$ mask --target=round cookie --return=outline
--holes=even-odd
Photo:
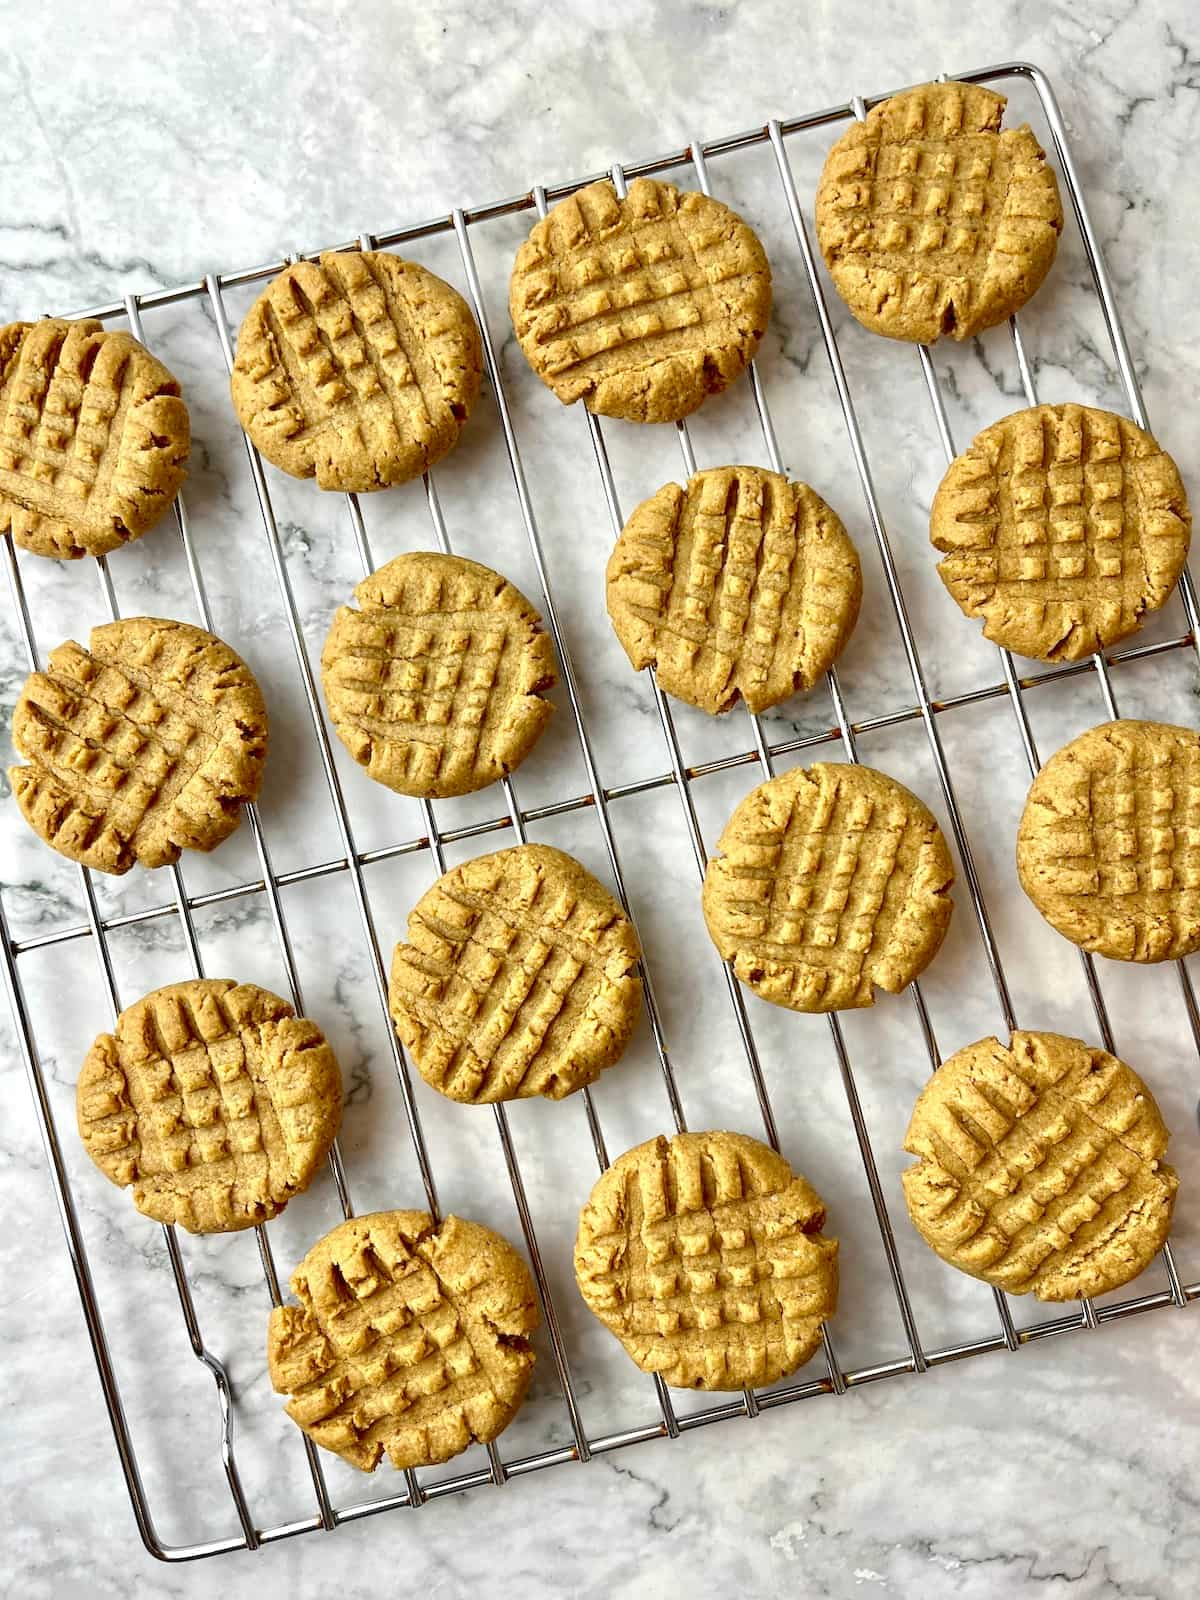
[[[824,1236],[825,1205],[804,1178],[794,1174],[782,1156],[746,1135],[717,1131],[655,1138],[625,1153],[602,1174],[580,1216],[574,1259],[577,1282],[588,1308],[616,1335],[635,1364],[675,1387],[729,1391],[772,1384],[809,1360],[820,1344],[822,1325],[835,1313],[838,1287],[837,1240]]]
[[[402,794],[438,798],[467,794],[497,781],[521,763],[537,741],[554,708],[543,695],[556,682],[554,652],[539,615],[515,586],[485,566],[458,557],[422,552],[398,556],[361,582],[353,592],[359,608],[344,605],[335,615],[322,652],[322,678],[330,717],[342,743],[375,780]]]
[[[83,1064],[76,1089],[79,1133],[92,1160],[116,1186],[129,1187],[138,1210],[157,1221],[199,1233],[231,1232],[268,1221],[309,1185],[331,1148],[342,1114],[342,1086],[338,1064],[320,1029],[279,997],[256,986],[225,980],[194,980],[159,988],[120,1013],[114,1032],[98,1035]]]
[[[858,555],[837,515],[810,487],[757,467],[733,466],[697,472],[684,489],[671,482],[635,509],[621,533],[607,566],[607,604],[615,630],[634,668],[655,667],[660,688],[708,712],[726,712],[741,695],[754,713],[763,711],[816,682],[844,648],[858,616],[862,587]]]
[[[190,447],[189,415],[176,380],[135,338],[122,331],[104,332],[99,321],[47,319],[34,323],[12,323],[0,329],[0,534],[11,531],[16,544],[38,555],[62,559],[104,555],[150,530],[172,503],[185,476]]]
[[[702,905],[710,936],[739,979],[765,999],[797,1011],[822,1012],[872,1005],[877,987],[897,993],[922,972],[942,943],[952,911],[953,866],[945,840],[932,814],[915,795],[887,775],[860,765],[818,763],[809,768],[797,767],[758,786],[739,803],[724,830],[705,874]]]
[[[647,178],[637,178],[621,200],[608,180],[597,181],[558,203],[533,229],[516,256],[510,289],[510,312],[519,343],[533,370],[566,405],[582,398],[593,413],[640,422],[676,421],[697,409],[708,395],[722,392],[749,364],[765,330],[771,307],[771,272],[760,241],[747,224],[720,201]]]
[[[1018,830],[1017,865],[1021,886],[1043,916],[1065,937],[1086,950],[1123,961],[1154,962],[1183,957],[1200,949],[1200,734],[1189,728],[1121,719],[1090,729],[1051,756],[1032,782]]]
[[[264,289],[240,328],[231,386],[233,403],[242,426],[262,455],[282,470],[301,479],[315,476],[321,489],[364,492],[402,483],[424,474],[455,445],[478,394],[482,372],[482,346],[474,317],[460,294],[424,267],[386,252],[345,251],[290,265]]]
[[[1032,1292],[1044,1302],[1097,1296],[1124,1285],[1147,1266],[1167,1238],[1178,1179],[1162,1159],[1169,1136],[1146,1085],[1126,1064],[1101,1049],[1055,1033],[1017,1031],[1007,1047],[991,1037],[965,1047],[938,1068],[916,1102],[903,1148],[920,1160],[901,1174],[909,1214],[922,1237],[943,1260],[1014,1295]]]
[[[635,931],[616,900],[579,862],[555,848],[525,844],[471,860],[447,872],[423,895],[408,917],[408,943],[395,946],[388,1001],[397,1032],[427,1082],[452,1100],[487,1103],[539,1095],[558,1100],[593,1081],[622,1055],[638,1018],[642,988],[637,969],[640,953]]]
[[[13,743],[18,754],[31,764],[8,769],[14,794],[26,822],[56,851],[90,868],[121,875],[136,862],[151,868],[177,862],[183,848],[210,851],[239,825],[242,804],[258,797],[267,749],[267,716],[260,689],[243,661],[224,642],[199,628],[165,619],[136,616],[92,629],[87,650],[72,640],[53,649],[44,669],[27,678],[13,714]]]
[[[965,615],[984,617],[984,636],[1001,646],[1045,661],[1078,660],[1108,647],[1139,629],[1144,611],[1161,608],[1173,590],[1189,551],[1191,519],[1185,492],[1175,464],[1151,436],[1126,419],[1098,409],[1068,404],[1039,406],[1015,413],[986,428],[950,466],[933,500],[930,527],[932,544],[945,555],[937,571]]]
[[[286,1303],[271,1310],[267,1341],[268,1371],[276,1393],[291,1396],[285,1411],[312,1440],[364,1472],[374,1471],[385,1452],[396,1470],[443,1463],[476,1442],[491,1442],[509,1424],[522,1403],[536,1358],[528,1340],[540,1321],[534,1284],[522,1258],[502,1236],[477,1223],[450,1216],[439,1223],[422,1211],[384,1211],[350,1219],[335,1227],[311,1248],[289,1281],[300,1305]]]
[[[1006,98],[980,86],[950,82],[922,85],[876,105],[863,121],[855,121],[829,151],[816,194],[817,236],[835,286],[857,320],[872,331],[897,339],[930,343],[945,333],[964,340],[1006,319],[1026,303],[1041,285],[1054,259],[1063,218],[1056,178],[1029,126],[999,132]]]

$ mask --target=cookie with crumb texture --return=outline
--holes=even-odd
[[[1114,959],[1146,963],[1183,958],[1200,949],[1200,735],[1194,729],[1123,718],[1091,728],[1048,758],[1031,785],[1018,829],[1016,860],[1020,883],[1035,906],[1058,932],[1085,950]]]
[[[774,1004],[798,1011],[823,1012],[873,1005],[878,988],[897,993],[923,971],[942,945],[952,913],[953,867],[946,841],[932,814],[917,796],[888,775],[860,765],[820,763],[792,769],[753,789],[733,811],[706,869],[701,904],[711,939],[740,981]]]
[[[336,612],[322,652],[321,673],[330,718],[344,746],[374,780],[402,794],[435,799],[463,795],[498,781],[521,764],[538,740],[554,708],[547,695],[557,679],[554,651],[539,614],[512,583],[486,566],[458,557],[428,551],[399,555],[357,585],[353,604]]]
[[[838,1242],[824,1233],[825,1209],[822,1199],[781,1155],[758,1141],[736,1132],[713,1131],[654,1138],[620,1156],[599,1178],[580,1216],[574,1256],[576,1279],[584,1301],[639,1367],[673,1386],[722,1392],[771,1384],[802,1366],[820,1349],[823,1326],[835,1313],[838,1288]]]
[[[425,1080],[446,1097],[468,1103],[491,1103],[538,1095],[558,1100],[592,1082],[623,1055],[641,1011],[638,936],[619,903],[580,862],[551,846],[524,844],[471,860],[449,870],[422,896],[408,917],[408,942],[395,946],[388,999],[397,1031]]]
[[[268,744],[267,714],[261,691],[246,665],[228,645],[203,629],[166,619],[133,616],[93,628],[86,648],[72,639],[52,650],[43,668],[26,679],[13,715],[13,744],[25,763],[8,769],[14,796],[25,821],[56,851],[85,866],[112,874],[126,873],[135,864],[153,868],[176,862],[184,849],[211,851],[239,826],[243,805],[258,798]]]
[[[931,1248],[946,1262],[1011,1294],[1030,1294],[1054,1303],[1096,1296],[1117,1289],[1142,1272],[1167,1239],[1178,1183],[1176,1172],[1163,1160],[1169,1135],[1147,1085],[1127,1064],[1098,1047],[1056,1033],[1016,1031],[1006,1046],[993,1037],[969,1045],[941,1064],[923,1090],[912,1114],[903,1149],[919,1159],[901,1175],[911,1221]]]
[[[1009,415],[983,430],[950,465],[934,498],[930,521],[931,542],[943,555],[937,571],[965,616],[983,618],[985,638],[1020,654],[1051,662],[1081,660],[1137,632],[1146,614],[1161,608],[1172,594],[1188,555],[1192,516],[1176,464],[1151,436],[1127,419],[1100,409],[1071,404],[1035,406]]]
[[[517,254],[510,286],[510,313],[519,344],[532,369],[565,405],[580,400],[594,413],[641,423],[681,420],[735,380],[752,360],[771,314],[771,273],[763,247],[748,223],[719,201],[654,179],[637,178],[620,198],[609,180],[595,182],[562,200],[535,226]]]
[[[479,392],[483,363],[481,339],[471,309],[453,287],[417,263],[380,251],[343,251],[291,264],[264,289],[240,327],[231,385],[234,408],[248,436],[266,459],[295,478],[314,478],[322,489],[364,493],[404,483],[430,470],[457,442]]]
[[[83,1064],[76,1088],[77,1126],[89,1157],[114,1184],[129,1189],[139,1212],[157,1221],[201,1234],[236,1231],[269,1221],[310,1184],[331,1150],[342,1112],[342,1081],[335,1055],[317,1024],[265,989],[228,980],[194,980],[159,988],[122,1011],[112,1032],[98,1035]]]
[[[671,482],[633,510],[607,565],[607,605],[614,629],[635,670],[653,666],[661,689],[711,714],[725,712],[741,697],[752,712],[760,713],[816,683],[840,655],[857,621],[863,589],[858,554],[838,516],[814,490],[776,473],[745,465],[699,471],[684,488]]]
[[[106,554],[150,531],[172,504],[185,477],[190,451],[190,420],[178,381],[141,343],[122,330],[105,331],[99,321],[48,318],[36,323],[12,323],[0,329],[0,533],[10,532],[17,545],[39,556],[70,560]]]
[[[951,81],[920,86],[885,100],[849,127],[829,152],[816,193],[816,225],[819,244],[837,290],[857,320],[872,331],[900,340],[931,343],[945,334],[962,341],[1009,318],[1037,292],[1054,260],[1064,220],[1056,177],[1029,126],[1000,130],[1006,98],[986,88]]]
[[[267,1339],[268,1370],[274,1391],[288,1397],[287,1414],[309,1438],[363,1472],[373,1472],[385,1456],[398,1471],[446,1462],[474,1443],[491,1443],[513,1419],[524,1398],[536,1359],[530,1340],[540,1321],[535,1285],[521,1256],[501,1235],[480,1224],[451,1215],[438,1222],[422,1211],[387,1211],[346,1220],[316,1243],[291,1275],[295,1299],[271,1310]]]

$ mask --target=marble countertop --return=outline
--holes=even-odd
[[[17,6],[9,0],[0,67],[7,102],[0,268],[5,319],[64,312],[413,221],[883,88],[1018,57],[1040,63],[1056,85],[1158,435],[1200,486],[1195,406],[1200,339],[1193,155],[1200,132],[1200,39],[1192,0],[1017,4],[924,0],[905,14],[856,0],[702,6],[457,4],[420,10],[371,0]],[[307,1537],[189,1567],[157,1566],[140,1546],[118,1468],[7,1008],[0,1010],[0,1332],[6,1392],[0,1590],[25,1597],[343,1594],[658,1596],[692,1590],[743,1596],[1184,1597],[1195,1593],[1200,1432],[1196,1313],[1168,1309],[715,1426]],[[212,1384],[189,1354],[159,1233],[102,1181],[78,1151],[70,1101],[79,1058],[108,1015],[91,942],[83,937],[21,956],[21,971],[147,1488],[168,1543],[231,1533]],[[209,316],[195,301],[146,311],[145,336],[185,383],[196,442],[186,502],[217,628],[252,663],[273,711],[273,756],[261,814],[277,871],[342,854]],[[647,683],[629,673],[598,600],[611,531],[581,414],[562,411],[524,368],[504,315],[505,272],[528,216],[471,230],[551,573],[605,783],[636,783],[669,764]],[[840,508],[865,558],[864,616],[839,669],[851,718],[909,706],[913,693],[770,153],[762,148],[712,162],[713,183],[759,228],[776,271],[776,309],[759,365],[787,464]],[[761,1129],[748,1071],[697,907],[695,871],[671,787],[613,800],[613,820],[690,1125]],[[904,1336],[826,1024],[750,1004],[785,1150],[826,1196],[843,1255],[843,1296],[832,1336],[847,1369],[903,1357]],[[839,332],[932,693],[946,699],[999,681],[997,655],[956,612],[933,573],[923,524],[944,463],[915,354],[861,332],[837,309]],[[350,1090],[342,1145],[357,1210],[421,1200],[372,972],[343,871],[283,891],[307,1008],[334,1038]],[[939,717],[1020,1020],[1096,1037],[1078,962],[1015,891],[1010,844],[1028,778],[1010,705],[996,697]],[[261,1345],[267,1298],[252,1236],[182,1242],[205,1340],[230,1366],[239,1462],[260,1524],[310,1516],[314,1503],[300,1445],[269,1391]],[[587,1427],[594,1435],[654,1420],[654,1394],[577,1302],[569,1277],[571,1222],[596,1169],[579,1108],[518,1104],[511,1121]],[[900,1137],[928,1063],[907,996],[845,1018],[845,1035],[921,1337],[930,1349],[997,1332],[991,1292],[938,1264],[907,1226],[899,1193]],[[1159,1093],[1183,1182],[1174,1239],[1184,1275],[1200,1276],[1199,1081],[1175,972],[1101,966],[1118,1045]],[[1124,405],[1073,223],[1057,266],[1023,321],[1042,397]],[[539,590],[488,395],[437,483],[454,547]],[[360,576],[343,500],[269,477],[305,642],[317,652],[331,611]],[[446,1105],[417,1085],[444,1202],[521,1237],[491,1117]],[[1002,1025],[969,896],[961,888],[950,938],[923,986],[943,1054]],[[7,799],[0,809],[0,888],[17,939],[83,921],[78,877],[26,832]],[[957,440],[1023,402],[1011,342],[1004,328],[936,356]],[[205,968],[284,988],[262,895],[221,900],[195,913]],[[595,1099],[612,1151],[664,1129],[669,1109],[646,1030]],[[178,538],[163,528],[111,560],[122,608],[196,617]],[[106,619],[94,567],[21,561],[42,647]],[[188,971],[176,920],[164,915],[113,934],[114,973],[123,1001]],[[1195,672],[1178,650],[1118,669],[1121,711],[1195,722]],[[617,487],[626,508],[682,469],[673,429],[607,429]],[[554,725],[515,783],[525,809],[588,789],[562,690]],[[421,837],[416,806],[376,789],[336,753],[359,849]],[[1028,713],[1043,754],[1104,715],[1092,674],[1029,690]],[[763,458],[746,384],[699,413],[692,430],[700,462]],[[365,504],[374,559],[433,543],[426,497],[416,484]],[[367,882],[385,953],[432,870],[427,851],[371,866]],[[945,816],[920,722],[864,733],[861,754],[909,783]],[[546,1340],[532,1398],[501,1447],[511,1459],[570,1439]],[[281,1277],[338,1212],[326,1177],[269,1229]],[[248,829],[211,857],[184,863],[189,892],[216,892],[259,875]],[[689,765],[750,748],[744,717],[713,724],[682,709],[677,722]],[[706,842],[755,776],[746,764],[695,784]],[[532,825],[608,875],[593,810]],[[105,916],[169,901],[163,873],[96,884]],[[0,608],[0,715],[6,726],[26,668],[8,600]],[[767,719],[773,741],[825,732],[832,715],[820,689]],[[788,143],[806,206],[830,133],[820,129]],[[444,830],[495,818],[503,801],[491,793],[436,807]],[[329,1486],[340,1504],[390,1491],[394,1477],[368,1483],[333,1461]],[[454,239],[440,235],[412,252],[462,287]],[[1145,630],[1148,641],[1184,632],[1178,600]],[[512,837],[497,831],[448,847],[452,861]],[[1027,86],[1015,86],[1014,115],[1037,111]],[[1053,1313],[1018,1304],[1021,1324]],[[1157,1263],[1138,1288],[1165,1286]]]

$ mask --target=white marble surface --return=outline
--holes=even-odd
[[[1200,36],[1193,0],[1016,4],[928,0],[910,9],[841,4],[450,6],[423,10],[371,0],[21,5],[6,0],[0,73],[6,101],[0,299],[6,318],[77,308],[488,199],[921,77],[1020,56],[1042,63],[1057,84],[1159,435],[1198,485],[1195,149],[1200,127]],[[7,1014],[0,1016],[0,1320],[5,1390],[0,1588],[21,1596],[382,1593],[658,1596],[678,1592],[806,1595],[1184,1597],[1196,1591],[1200,1405],[1194,1313],[1166,1311],[694,1433],[281,1545],[188,1568],[156,1567],[137,1543]],[[108,1016],[92,947],[82,939],[20,959],[100,1295],[160,1533],[169,1543],[229,1533],[212,1384],[189,1356],[158,1234],[80,1158],[70,1094],[81,1051]],[[146,313],[146,336],[185,381],[198,445],[186,499],[218,629],[249,658],[268,691],[275,731],[262,819],[280,871],[341,854],[209,319],[195,303]],[[762,150],[713,164],[712,181],[759,226],[777,271],[777,304],[760,365],[787,463],[840,506],[863,552],[868,598],[840,674],[852,718],[910,704],[911,688],[770,158]],[[632,677],[605,623],[598,584],[611,535],[583,424],[531,380],[509,338],[503,367],[604,780],[612,784],[664,771],[666,759],[647,684]],[[690,1122],[760,1130],[748,1072],[697,908],[695,875],[671,789],[613,802],[613,816]],[[900,1357],[904,1341],[825,1023],[751,1005],[786,1150],[826,1195],[843,1248],[843,1302],[832,1333],[849,1368]],[[351,1089],[343,1145],[357,1208],[420,1201],[384,1027],[344,873],[284,891],[306,1003],[336,1041]],[[943,464],[914,354],[847,327],[843,345],[931,685],[941,696],[997,681],[999,663],[936,582],[922,523]],[[1025,783],[1012,709],[999,700],[940,718],[1021,1020],[1095,1035],[1077,960],[1015,892],[1009,855]],[[260,1523],[309,1516],[313,1500],[298,1442],[269,1391],[260,1347],[267,1297],[251,1237],[183,1243],[204,1334],[236,1384],[238,1458]],[[599,1433],[651,1420],[654,1395],[578,1304],[568,1276],[571,1220],[595,1173],[581,1109],[570,1105],[514,1107],[513,1127],[589,1430]],[[927,1062],[907,996],[844,1023],[921,1336],[930,1348],[996,1331],[991,1294],[930,1258],[902,1217],[897,1146]],[[1120,1047],[1160,1092],[1184,1181],[1175,1240],[1183,1272],[1200,1273],[1200,1149],[1193,1112],[1199,1083],[1174,972],[1103,970]],[[492,400],[486,394],[459,450],[437,477],[452,540],[538,593]],[[1024,322],[1043,398],[1122,403],[1073,223],[1057,267]],[[358,573],[344,503],[270,478],[309,650]],[[445,1202],[520,1235],[490,1115],[445,1105],[417,1088]],[[1000,1027],[1000,1014],[965,890],[949,937],[923,987],[943,1051]],[[28,836],[7,801],[0,815],[4,906],[19,939],[82,920],[75,872]],[[1001,330],[939,355],[958,439],[1020,402],[1013,348]],[[196,913],[206,968],[284,986],[261,895]],[[646,1031],[595,1097],[613,1151],[664,1127],[668,1109]],[[165,528],[112,560],[122,607],[195,617],[177,538]],[[93,568],[22,561],[42,646],[105,618]],[[176,922],[167,917],[113,936],[122,998],[187,972]],[[1194,677],[1180,652],[1120,670],[1121,709],[1194,721]],[[673,431],[610,427],[609,448],[626,506],[681,470]],[[555,725],[515,785],[525,807],[587,788],[564,696]],[[338,754],[357,842],[366,849],[421,833],[416,807],[376,789]],[[699,460],[763,458],[745,385],[701,414],[693,430]],[[1031,691],[1028,709],[1044,752],[1103,715],[1094,679]],[[432,541],[420,485],[372,499],[365,512],[376,559]],[[862,752],[943,808],[919,723],[863,735]],[[368,870],[368,885],[385,949],[432,868],[422,852]],[[569,1437],[546,1341],[533,1399],[501,1446],[509,1458]],[[269,1230],[282,1274],[336,1213],[326,1178]],[[527,218],[474,230],[493,327],[504,334],[504,271]],[[193,893],[258,875],[246,829],[218,853],[184,868]],[[679,714],[687,761],[749,748],[747,723]],[[744,766],[695,785],[706,840],[754,777]],[[595,815],[587,810],[533,827],[606,871]],[[106,912],[164,902],[171,887],[143,873],[96,887]],[[820,690],[769,719],[773,738],[829,727],[829,698]],[[6,720],[24,672],[11,609],[0,611],[0,701]],[[818,131],[789,145],[806,204],[830,134]],[[443,829],[498,814],[492,794],[437,807]],[[339,1503],[389,1491],[332,1463],[330,1486]],[[418,245],[419,258],[463,284],[452,242]],[[1183,632],[1178,601],[1146,633]]]

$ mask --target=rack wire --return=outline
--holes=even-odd
[[[424,851],[441,873],[447,845],[503,832],[523,842],[530,824],[588,809],[594,814],[617,893],[630,909],[611,808],[624,798],[673,788],[698,875],[702,876],[707,853],[691,788],[699,778],[745,766],[770,777],[779,758],[833,743],[853,763],[861,736],[913,723],[922,728],[951,829],[1001,1019],[1008,1030],[1019,1023],[939,727],[944,712],[994,701],[1009,702],[1030,774],[1041,764],[1024,696],[1065,680],[1095,678],[1106,717],[1119,715],[1114,670],[1125,663],[1188,651],[1200,660],[1200,615],[1190,576],[1180,580],[1187,632],[1025,676],[1002,650],[999,681],[946,698],[931,696],[789,156],[788,140],[803,132],[861,117],[890,90],[645,160],[441,216],[325,249],[384,248],[447,234],[453,238],[483,340],[485,364],[521,522],[540,587],[540,607],[554,639],[587,786],[582,793],[522,808],[512,778],[501,784],[505,809],[492,817],[441,831],[429,802],[421,802],[422,834],[369,851],[358,849],[324,720],[267,476],[252,443],[244,441],[262,527],[338,832],[340,854],[287,871],[277,872],[257,807],[246,808],[259,876],[191,895],[178,868],[170,869],[171,897],[159,903],[104,915],[87,870],[77,873],[84,918],[14,941],[0,897],[4,979],[107,1412],[140,1537],[152,1555],[172,1563],[247,1549],[514,1477],[779,1406],[1031,1342],[1200,1298],[1200,1282],[1184,1282],[1169,1245],[1162,1252],[1168,1288],[1095,1307],[1089,1302],[1050,1321],[1018,1326],[1005,1296],[994,1290],[996,1327],[974,1339],[927,1349],[920,1336],[842,1026],[834,1013],[827,1022],[907,1352],[895,1359],[846,1370],[826,1329],[821,1375],[678,1414],[666,1385],[654,1379],[655,1416],[635,1427],[589,1436],[579,1404],[579,1391],[504,1106],[494,1106],[496,1131],[542,1306],[570,1434],[570,1443],[505,1460],[499,1445],[488,1446],[487,1466],[427,1482],[410,1470],[397,1493],[335,1505],[319,1452],[303,1438],[315,1510],[295,1521],[259,1526],[237,1466],[233,1393],[224,1362],[205,1342],[185,1263],[172,1228],[161,1232],[191,1351],[214,1379],[222,1461],[236,1529],[224,1537],[171,1545],[157,1532],[92,1274],[19,965],[30,952],[83,939],[92,942],[112,1016],[121,1004],[107,936],[117,930],[176,918],[194,975],[204,971],[192,914],[202,908],[263,896],[293,1003],[301,1011],[303,999],[281,888],[339,875],[348,879],[383,1017],[426,1204],[439,1215],[438,1189],[407,1059],[387,1019],[386,978],[364,868]],[[664,769],[632,783],[604,782],[548,568],[471,234],[488,221],[524,212],[545,216],[550,204],[600,176],[623,190],[627,178],[691,168],[702,191],[715,192],[710,162],[758,146],[769,148],[795,244],[795,257],[808,288],[912,685],[911,704],[868,718],[851,721],[835,669],[826,680],[833,721],[826,729],[771,743],[761,720],[747,712],[748,748],[698,765],[685,765],[669,701],[649,675],[664,748]],[[970,83],[1025,79],[1036,91],[1082,242],[1130,414],[1144,428],[1148,423],[1136,371],[1074,165],[1054,90],[1042,69],[1019,61],[954,75]],[[74,313],[124,322],[141,339],[143,309],[196,300],[209,309],[226,370],[234,358],[224,292],[272,277],[287,263],[276,261]],[[780,1145],[776,1119],[743,991],[726,966],[728,997],[768,1143]],[[686,1128],[685,1111],[650,970],[642,967],[651,1039],[674,1125]],[[580,410],[614,531],[623,525],[621,501],[600,420]],[[39,663],[38,645],[17,551],[7,535],[5,553],[17,624],[31,670]],[[185,502],[173,511],[199,620],[211,629],[210,609]],[[764,381],[752,367],[749,382],[766,462],[777,471],[783,466]],[[929,350],[918,346],[917,355],[945,455],[955,455],[947,408]],[[1093,961],[1081,953],[1084,978],[1101,1040],[1114,1048],[1109,1010]],[[364,574],[375,564],[356,497],[346,496],[346,516]],[[941,1058],[924,997],[915,982],[910,997],[932,1071]],[[593,1097],[579,1094],[598,1168],[608,1166],[608,1149]],[[281,1296],[268,1227],[256,1229],[263,1277],[273,1305]],[[445,552],[452,548],[433,475],[424,485],[435,543]],[[1015,317],[1010,333],[1025,398],[1036,404],[1033,370]],[[336,1146],[329,1164],[342,1215],[354,1214],[349,1179]],[[1177,969],[1191,1036],[1200,1052],[1200,1016],[1186,966]],[[114,619],[122,613],[111,573],[104,559],[96,563],[104,608]],[[688,424],[676,425],[683,468],[694,473],[697,460]]]

